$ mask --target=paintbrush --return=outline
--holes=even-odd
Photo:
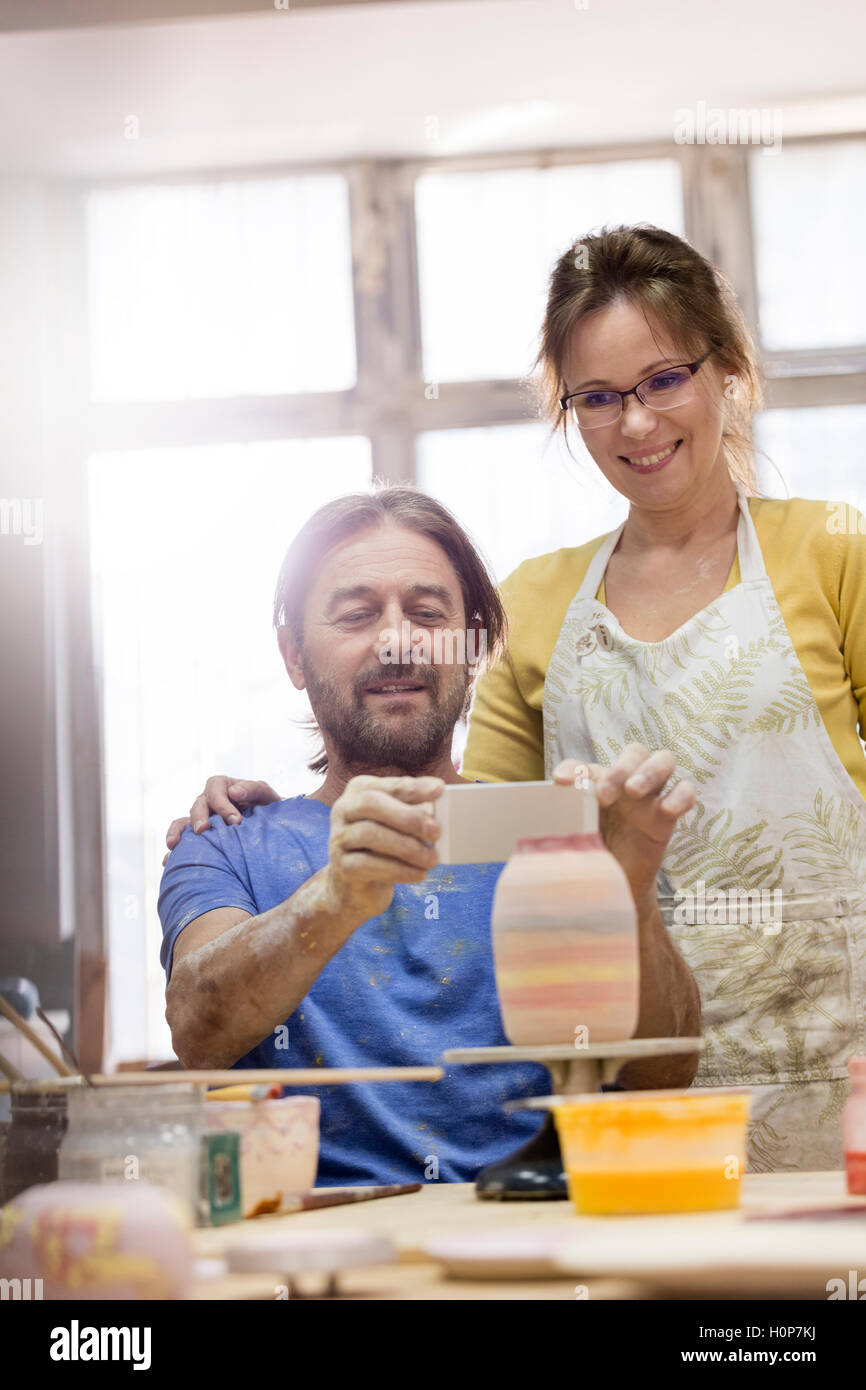
[[[784,1209],[770,1212],[746,1213],[744,1219],[749,1222],[760,1221],[780,1221],[804,1219],[811,1220],[831,1220],[855,1217],[862,1219],[866,1218],[866,1203],[856,1205],[795,1208]]]
[[[76,1071],[81,1074],[87,1085],[94,1087],[94,1084],[88,1075],[84,1073],[76,1056],[71,1047],[67,1045],[59,1032],[43,1009],[37,1005],[36,1013],[55,1038],[66,1060],[71,1062]]]
[[[318,1190],[296,1197],[284,1199],[276,1215],[290,1214],[301,1211],[400,1195],[419,1191],[423,1185],[419,1182],[415,1183],[337,1188]]]

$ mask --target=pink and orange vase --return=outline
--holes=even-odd
[[[513,1045],[563,1044],[578,1047],[631,1038],[638,1022],[639,982],[637,915],[625,873],[596,832],[521,840],[501,874],[495,892],[492,920],[494,962],[505,1035]]]

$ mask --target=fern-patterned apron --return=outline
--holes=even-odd
[[[741,581],[662,642],[644,643],[627,635],[611,612],[594,598],[623,527],[604,541],[567,613],[546,676],[543,707],[546,773],[565,757],[608,764],[632,741],[676,754],[676,778],[691,777],[699,788],[697,806],[678,821],[658,878],[661,914],[696,978],[702,1000],[705,1049],[694,1085],[754,1087],[748,1155],[752,1170],[841,1168],[841,1120],[849,1057],[866,1052],[866,804],[834,750],[775,599],[745,495],[740,493],[737,536]]]

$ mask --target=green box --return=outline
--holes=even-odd
[[[199,1224],[215,1226],[241,1220],[243,1215],[241,1195],[240,1136],[237,1132],[212,1131],[202,1135],[200,1178],[200,1209]]]

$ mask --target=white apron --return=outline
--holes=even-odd
[[[698,805],[677,822],[658,880],[663,919],[694,974],[702,998],[704,1049],[695,1086],[753,1086],[748,1158],[752,1171],[843,1167],[841,1124],[849,1057],[866,1052],[866,805],[830,741],[773,593],[746,498],[739,492],[738,547],[741,581],[662,642],[644,643],[629,636],[595,596],[623,527],[603,542],[566,614],[545,680],[543,708],[546,774],[564,757],[610,765],[629,742],[674,752],[677,778],[690,777],[698,787]]]

